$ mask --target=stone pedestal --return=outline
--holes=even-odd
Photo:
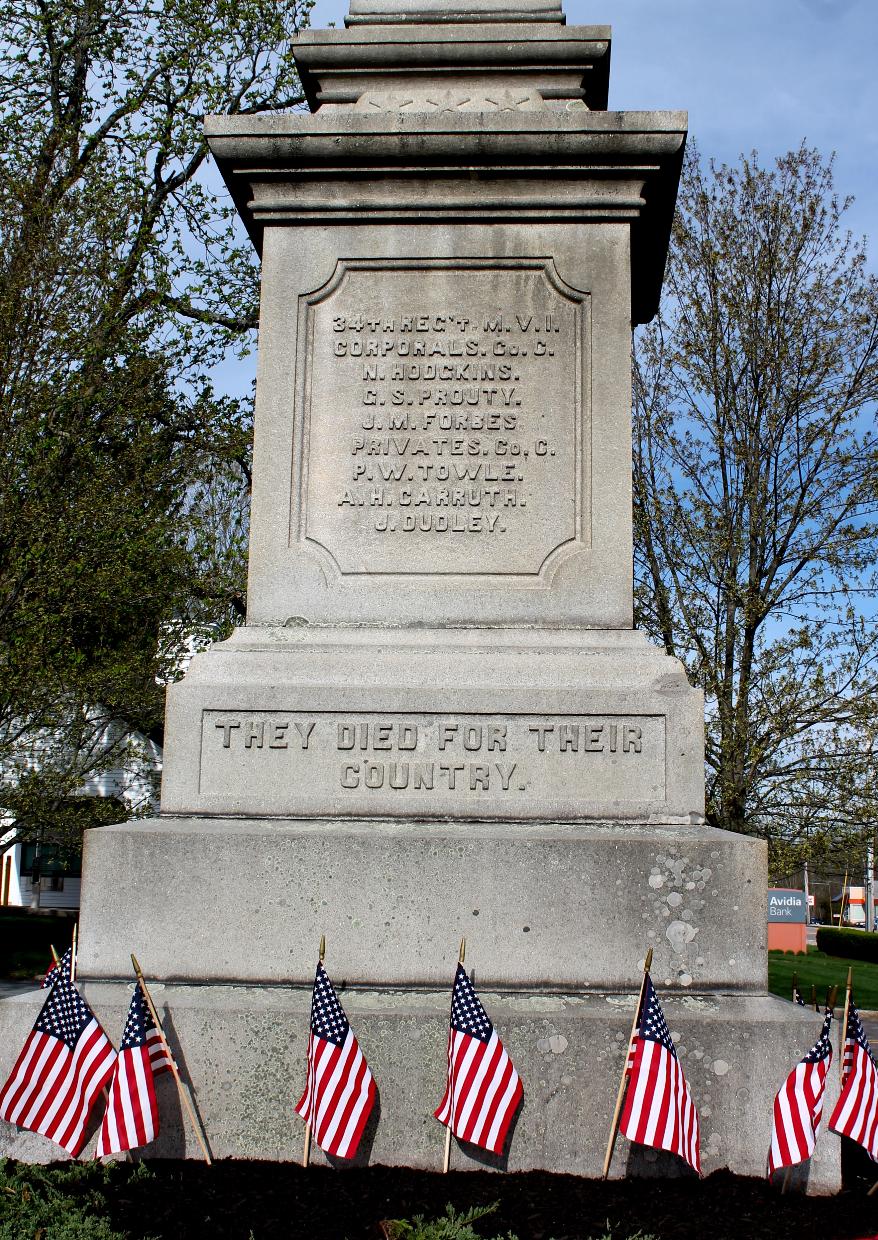
[[[88,833],[80,937],[80,978],[111,1032],[122,1027],[131,950],[140,958],[192,1083],[215,1156],[294,1159],[302,1137],[291,1107],[303,1081],[309,991],[320,934],[327,934],[328,964],[379,1086],[380,1106],[359,1158],[439,1168],[443,1136],[431,1114],[442,1093],[450,986],[460,936],[476,983],[524,1082],[525,1102],[502,1164],[461,1147],[454,1162],[599,1174],[644,953],[654,947],[654,974],[702,1120],[704,1167],[763,1172],[774,1091],[819,1031],[817,1017],[766,995],[765,846],[704,826],[703,703],[681,668],[632,629],[631,329],[656,311],[686,134],[685,113],[607,113],[610,29],[566,26],[558,0],[352,0],[347,30],[306,32],[292,48],[313,115],[207,118],[208,142],[263,262],[247,627],[201,655],[169,693],[161,816]],[[4,1003],[0,1071],[34,1018],[37,998]],[[838,1184],[838,1145],[824,1136],[810,1182],[822,1191]],[[622,1143],[612,1173],[676,1169]],[[49,1143],[6,1129],[0,1147],[20,1157],[46,1158]],[[198,1154],[172,1119],[154,1152]]]
[[[526,1097],[503,1159],[452,1142],[452,1168],[551,1169],[594,1177],[601,1172],[608,1127],[636,1001],[635,994],[495,990],[479,981],[480,995],[522,1077]],[[310,993],[309,987],[174,984],[153,984],[152,992],[176,1055],[192,1084],[215,1157],[295,1161],[301,1154],[302,1125],[291,1109],[303,1081]],[[772,997],[718,991],[663,996],[663,1006],[701,1118],[703,1172],[727,1166],[744,1175],[764,1175],[773,1095],[790,1064],[810,1049],[819,1018]],[[440,1169],[445,1132],[431,1116],[444,1088],[448,985],[441,988],[346,986],[342,999],[379,1084],[379,1101],[355,1161]],[[163,1130],[149,1154],[159,1157],[201,1157],[190,1127],[182,1119],[173,1084],[165,1076],[158,1081]],[[620,1137],[612,1175],[681,1175],[682,1165],[674,1156],[634,1147]],[[838,1188],[838,1140],[824,1132],[814,1158],[799,1173],[811,1192],[826,1193]],[[107,1029],[121,1029],[131,991],[120,983],[88,982],[83,991]],[[60,1151],[44,1138],[3,1126],[3,1154],[39,1163],[57,1158]],[[13,1043],[23,1041],[39,1007],[38,995],[3,1002],[4,1032]],[[831,1108],[838,1092],[838,1074],[832,1071],[827,1081],[826,1106]],[[93,1153],[94,1137],[82,1157]],[[328,1161],[315,1149],[314,1161]]]

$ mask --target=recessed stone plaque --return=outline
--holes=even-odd
[[[589,297],[562,282],[550,259],[342,260],[326,286],[301,300],[303,353],[299,360],[301,412],[290,540],[310,547],[334,573],[426,577],[537,579],[573,549],[588,545],[588,401]]]
[[[203,712],[199,794],[207,808],[213,796],[229,804],[258,796],[267,812],[294,815],[307,810],[331,813],[488,818],[543,815],[578,816],[584,804],[617,808],[626,804],[662,806],[666,795],[666,721],[655,715],[614,715],[466,714],[423,712],[232,711],[210,710]]]

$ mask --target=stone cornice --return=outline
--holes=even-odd
[[[337,110],[312,116],[212,117],[205,120],[208,142],[258,251],[265,225],[462,220],[480,222],[616,220],[630,224],[632,241],[632,321],[648,322],[657,308],[686,134],[685,112],[559,114],[546,111],[399,113],[366,114]]]

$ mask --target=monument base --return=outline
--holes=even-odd
[[[303,1125],[292,1109],[304,1085],[309,995],[308,987],[155,985],[151,990],[179,1062],[191,1085],[214,1158],[296,1161],[301,1157]],[[549,995],[482,992],[481,997],[522,1077],[526,1094],[503,1159],[456,1142],[452,1146],[452,1168],[536,1169],[599,1177],[636,998],[634,994],[561,993]],[[663,997],[664,1008],[701,1118],[703,1172],[726,1167],[741,1175],[764,1175],[773,1096],[791,1067],[808,1049],[818,1033],[819,1017],[772,996],[713,992]],[[354,1162],[441,1169],[444,1131],[432,1117],[444,1087],[449,988],[440,989],[345,989],[342,1000],[375,1075],[380,1097]],[[200,1150],[181,1113],[172,1081],[159,1078],[162,1127],[158,1140],[144,1151],[145,1157],[200,1158]],[[44,997],[37,992],[0,1002],[0,1070],[7,1073]],[[619,1137],[611,1176],[687,1174],[684,1164],[672,1156],[634,1146]],[[812,1160],[798,1173],[810,1192],[831,1193],[840,1188],[840,1141],[825,1130]],[[82,990],[107,1029],[119,1033],[127,1008],[131,988],[120,983],[86,983]],[[30,1162],[55,1161],[64,1154],[47,1139],[0,1124],[0,1154]],[[831,1070],[827,1081],[826,1114],[837,1096],[838,1074]],[[315,1147],[314,1162],[328,1161]],[[82,1157],[93,1153],[94,1136]]]
[[[130,976],[130,952],[135,951],[148,977],[170,982],[311,984],[321,934],[328,936],[327,968],[336,982],[360,986],[449,985],[460,938],[467,936],[478,985],[534,991],[629,989],[648,947],[654,948],[653,974],[658,988],[766,990],[766,891],[764,842],[686,822],[488,822],[174,817],[164,816],[92,830],[86,834],[78,975],[87,980],[120,980]]]
[[[130,1002],[130,951],[140,959],[176,1053],[192,1086],[215,1157],[293,1161],[301,1155],[302,1126],[292,1109],[303,1086],[310,994],[320,934],[327,935],[327,965],[379,1086],[380,1108],[364,1139],[358,1161],[439,1169],[444,1135],[431,1114],[442,1095],[451,987],[459,938],[468,937],[467,966],[524,1083],[525,1100],[503,1161],[456,1146],[452,1165],[599,1174],[634,1008],[639,965],[648,946],[654,949],[653,973],[701,1119],[703,1166],[763,1175],[774,1093],[819,1033],[819,1015],[766,994],[765,847],[763,842],[683,822],[579,823],[221,819],[164,816],[87,833],[78,981],[115,1042]],[[0,1074],[7,1074],[45,996],[38,992],[0,1003]],[[162,1134],[147,1156],[200,1157],[171,1085],[162,1082]],[[0,1153],[30,1161],[52,1161],[61,1151],[42,1138],[0,1125]],[[621,1138],[612,1173],[673,1173],[681,1168],[673,1157],[630,1148]],[[840,1184],[839,1142],[825,1133],[808,1176],[811,1191],[833,1192]],[[839,1080],[830,1072],[827,1107]]]

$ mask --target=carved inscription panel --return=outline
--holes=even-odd
[[[290,813],[302,812],[473,817],[576,816],[579,806],[661,805],[665,800],[665,717],[636,715],[587,716],[514,714],[501,716],[418,713],[350,713],[275,711],[256,712],[207,710],[202,719],[200,794],[232,804],[258,800],[265,812]]]
[[[582,431],[587,384],[588,298],[562,284],[550,260],[495,260],[341,262],[330,284],[302,301],[305,364],[298,489],[300,518],[290,537],[307,540],[341,574],[453,575],[537,577],[553,558],[587,541],[586,452]]]

